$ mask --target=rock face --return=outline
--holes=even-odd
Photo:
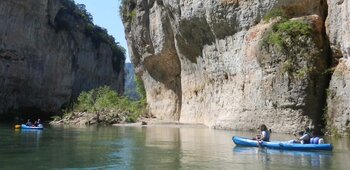
[[[350,134],[350,86],[348,86],[350,83],[350,19],[350,0],[328,0],[328,16],[326,24],[327,29],[327,33],[329,37],[331,47],[333,56],[334,68],[334,73],[332,76],[328,92],[328,100],[327,98],[328,107],[327,112],[328,110],[328,124],[331,131],[335,133],[346,134]]]
[[[67,0],[0,0],[0,7],[0,92],[0,113],[28,108],[37,108],[44,112],[57,112],[62,106],[78,96],[80,92],[104,85],[108,85],[122,94],[124,86],[123,71],[125,57],[121,50],[119,57],[113,50],[111,45],[103,41],[97,41],[96,37],[83,29],[86,24],[83,20],[72,13],[69,9],[74,7],[66,6]]]
[[[132,100],[139,100],[140,98],[140,97],[137,92],[137,89],[135,80],[135,76],[134,65],[133,67],[132,63],[125,63],[124,71],[125,73],[125,80],[124,95],[131,99]]]
[[[307,125],[318,128],[323,125],[322,116],[325,103],[325,90],[329,80],[322,74],[328,68],[329,48],[324,26],[327,12],[327,2],[323,0],[290,0],[280,1],[274,0],[260,1],[220,0],[182,0],[178,1],[162,0],[132,0],[125,3],[122,13],[128,41],[130,54],[135,65],[136,73],[140,75],[144,81],[147,94],[147,100],[151,114],[163,119],[177,120],[181,122],[198,123],[203,123],[211,127],[244,130],[256,129],[260,123],[264,123],[270,128],[277,132],[292,132]],[[300,36],[288,35],[281,47],[268,40],[273,31],[278,31],[277,23],[281,23],[281,17],[265,21],[262,17],[275,9],[282,10],[289,18],[285,25],[291,24],[306,23],[310,29],[310,33]],[[281,25],[280,29],[289,29],[287,28]]]

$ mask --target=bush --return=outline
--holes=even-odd
[[[139,100],[146,100],[146,93],[142,79],[138,76],[135,76],[136,90],[141,99]]]
[[[95,92],[93,90],[88,92],[83,91],[79,96],[75,105],[74,103],[74,111],[85,112],[91,112],[95,111],[94,108],[94,104],[93,95],[91,95]]]
[[[75,105],[74,103],[74,109],[75,111],[86,112],[92,112],[101,111],[104,109],[112,109],[117,103],[119,99],[119,98],[116,92],[111,89],[107,85],[96,89],[93,89],[87,92],[82,92],[79,96]]]
[[[288,20],[290,21],[283,22],[279,24],[277,24],[276,28],[275,28],[277,32],[282,32],[286,33],[291,36],[295,36],[310,35],[312,30],[311,25],[307,23],[302,21],[296,20]]]
[[[273,26],[272,31],[270,31],[266,39],[263,40],[267,42],[267,44],[275,46],[280,51],[286,50],[290,44],[297,45],[301,44],[300,43],[300,37],[304,36],[308,36],[311,35],[312,30],[311,26],[307,23],[302,21],[293,20],[289,20],[289,21],[282,22],[277,24]]]
[[[312,36],[313,31],[312,26],[308,23],[303,21],[297,20],[285,20],[276,23],[273,25],[271,30],[267,32],[262,42],[262,47],[268,50],[272,49],[276,49],[276,52],[287,57],[282,63],[281,67],[281,71],[283,74],[286,73],[293,78],[302,79],[306,78],[310,78],[310,76],[318,75],[319,72],[322,72],[323,66],[322,60],[317,59],[321,52],[318,48],[314,41],[312,42]],[[317,65],[317,67],[314,66]]]
[[[136,90],[138,94],[139,97],[140,95],[140,99],[137,101],[132,101],[133,105],[131,105],[132,109],[131,107],[132,112],[133,113],[129,114],[126,120],[128,122],[136,122],[138,118],[139,117],[143,115],[144,117],[146,113],[146,108],[147,104],[146,99],[146,92],[142,80],[139,76],[135,76]],[[130,100],[125,97],[125,100]]]
[[[270,21],[268,20],[273,19],[279,17],[280,17],[284,20],[288,18],[284,11],[285,10],[279,9],[274,9],[272,10],[267,13],[266,14],[263,18],[264,21]]]
[[[145,114],[146,102],[144,97],[139,101],[131,101],[126,97],[122,96],[118,96],[118,94],[108,86],[104,86],[94,89],[87,92],[82,92],[79,96],[76,103],[74,105],[72,112],[87,112],[92,113],[101,112],[107,110],[118,110],[119,112],[127,114],[126,122],[135,122],[140,116]],[[69,115],[71,114],[66,114]]]
[[[93,21],[93,18],[91,14],[86,10],[86,6],[83,4],[77,4],[77,7],[75,11],[76,15],[80,16],[81,18],[82,19],[87,22],[90,23],[94,22]]]
[[[58,121],[62,119],[60,116],[53,116],[50,118],[54,121]]]
[[[75,4],[73,0],[61,0],[62,7],[61,10],[64,10],[74,16],[75,18],[80,19],[88,23],[93,23],[93,18],[91,14],[86,10],[86,6],[83,4]]]

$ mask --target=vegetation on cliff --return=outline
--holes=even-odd
[[[282,73],[286,73],[292,78],[301,79],[307,77],[315,73],[320,73],[325,67],[324,63],[319,63],[318,58],[321,52],[314,41],[313,29],[310,23],[299,19],[297,20],[290,20],[284,12],[280,10],[273,10],[264,17],[265,22],[277,17],[278,21],[272,26],[272,29],[265,35],[262,43],[262,47],[268,51],[275,49],[275,52],[280,54],[286,56],[286,60],[283,61],[282,65]],[[315,65],[321,66],[316,68]]]
[[[274,9],[265,14],[263,18],[264,21],[268,21],[272,19],[279,18],[283,19],[281,20],[285,20],[289,17],[285,14],[285,11],[281,9]]]
[[[282,22],[277,24],[273,26],[272,30],[267,37],[266,41],[270,44],[273,44],[277,49],[281,51],[288,50],[288,48],[291,44],[296,45],[301,45],[303,42],[298,39],[304,36],[310,36],[311,34],[312,29],[310,25],[302,21],[294,20],[287,20],[289,21]]]
[[[58,12],[55,18],[54,23],[48,22],[53,27],[58,31],[65,30],[71,32],[77,31],[82,32],[87,36],[90,37],[96,48],[99,48],[101,43],[105,43],[110,46],[114,56],[113,60],[113,67],[118,73],[122,68],[120,63],[125,62],[125,49],[116,42],[113,36],[109,35],[106,29],[99,26],[93,24],[93,18],[91,14],[87,11],[84,4],[75,4],[73,0],[61,0],[62,6]]]
[[[292,102],[294,106],[292,109],[303,108],[303,112],[311,118],[317,129],[318,133],[324,128],[325,122],[322,118],[322,110],[325,104],[326,89],[328,82],[325,72],[327,72],[328,63],[326,55],[327,54],[326,39],[323,37],[321,28],[322,20],[318,17],[314,15],[310,15],[301,17],[289,16],[285,14],[289,11],[278,10],[274,10],[264,17],[265,25],[268,29],[264,33],[261,43],[262,55],[258,57],[260,63],[269,73],[274,72],[282,83],[287,82],[286,87],[288,87],[288,93],[293,91],[296,88],[300,88],[298,93],[305,95],[305,99],[301,100],[298,98]],[[293,14],[290,10],[288,14]]]
[[[125,22],[129,22],[133,20],[136,16],[136,0],[122,0],[121,3],[121,4],[119,8],[120,15],[124,23]]]

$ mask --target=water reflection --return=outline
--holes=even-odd
[[[203,128],[179,128],[159,127],[129,128],[122,127],[118,130],[123,132],[124,137],[118,140],[121,147],[119,151],[113,152],[110,157],[119,158],[121,163],[115,166],[117,168],[127,167],[131,169],[228,169],[310,169],[343,169],[341,165],[334,165],[334,157],[332,152],[310,152],[294,151],[274,150],[261,148],[243,147],[234,147],[232,153],[233,142],[230,140],[234,133],[241,135],[248,135],[243,132],[232,132],[215,130]],[[288,134],[279,136],[275,136],[282,139],[289,138]]]
[[[173,167],[176,169],[175,167],[179,167],[180,154],[178,149],[179,147],[179,141],[178,137],[179,133],[179,129],[175,128],[173,129],[163,128],[141,128],[119,127],[118,130],[118,136],[123,136],[112,143],[122,146],[119,149],[111,153],[109,159],[119,159],[119,162],[112,167],[118,169],[169,169],[169,167]]]
[[[197,128],[187,127],[183,128],[167,127],[148,127],[146,128],[140,128],[137,130],[142,140],[138,140],[138,145],[140,150],[136,151],[132,157],[136,159],[131,163],[135,169],[170,169],[190,169],[226,169],[229,167],[242,167],[238,164],[231,163],[235,160],[230,151],[232,147],[231,134],[226,131],[221,131],[204,128]]]
[[[309,152],[274,150],[269,149],[246,147],[237,147],[231,140],[232,136],[253,136],[253,133],[217,130],[205,128],[183,127],[156,127],[148,126],[146,127],[107,127],[73,128],[47,128],[42,131],[15,131],[11,128],[0,128],[0,169],[26,169],[34,164],[38,166],[32,169],[140,169],[150,169],[154,170],[161,169],[228,169],[340,169],[347,169],[350,165],[350,156],[349,152],[350,140],[346,139],[327,139],[335,146],[333,152]],[[286,140],[291,137],[287,135],[274,134],[273,138],[277,140]]]
[[[333,152],[338,154],[336,154],[334,155],[332,163],[338,168],[336,169],[349,169],[350,165],[350,136],[346,136],[348,137],[337,138],[335,137],[327,139],[333,144],[334,147]]]
[[[333,153],[328,151],[317,152],[301,151],[276,150],[272,149],[262,148],[247,147],[235,146],[233,149],[233,153],[241,155],[256,155],[257,160],[259,160],[264,166],[268,167],[273,164],[279,165],[280,164],[284,166],[299,167],[308,167],[323,168],[330,167],[332,156],[333,158]]]
[[[22,129],[20,130],[21,136],[22,141],[21,139],[23,145],[32,146],[36,146],[34,147],[38,148],[40,144],[40,140],[42,136],[42,130],[25,129]]]

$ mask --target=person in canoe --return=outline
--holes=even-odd
[[[265,124],[261,124],[263,125],[260,125],[259,129],[261,133],[260,135],[256,135],[255,139],[254,137],[253,140],[264,141],[268,141],[266,142],[270,141],[270,132]]]
[[[37,127],[38,126],[38,122],[36,120],[32,126],[33,127]]]
[[[30,119],[28,119],[25,125],[28,126],[32,126],[32,123]]]
[[[311,137],[312,139],[311,131],[309,127],[305,127],[304,130],[305,131],[298,132],[299,137],[297,137],[297,140],[291,140],[290,143],[294,143],[309,144],[310,142]],[[294,136],[297,136],[295,133]]]
[[[35,120],[34,126],[36,127],[40,126],[38,125],[41,124],[41,120],[39,118],[36,122]]]

